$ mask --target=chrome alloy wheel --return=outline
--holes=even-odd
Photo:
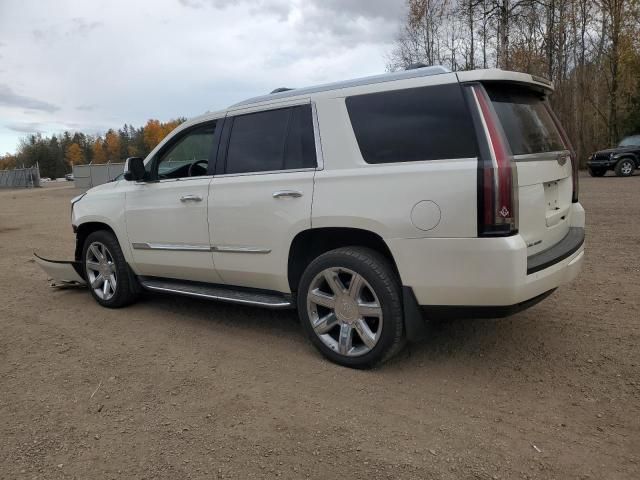
[[[377,296],[370,284],[359,274],[346,268],[332,267],[321,271],[311,282],[307,295],[307,309],[313,330],[323,343],[328,347],[342,355],[354,357],[364,355],[373,349],[381,337],[383,322],[382,308]]]
[[[117,282],[116,267],[111,253],[103,243],[99,242],[94,242],[89,245],[86,254],[85,265],[88,282],[95,293],[101,300],[109,300],[116,294]]]
[[[622,164],[621,169],[621,171],[623,175],[627,176],[631,174],[633,170],[633,165],[631,161],[626,161]]]

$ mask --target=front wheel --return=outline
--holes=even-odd
[[[400,283],[393,268],[387,259],[374,250],[358,247],[347,247],[330,251],[316,258],[305,270],[298,289],[298,310],[302,324],[314,346],[326,357],[337,364],[353,368],[369,368],[387,360],[400,351],[404,343],[403,315]]]
[[[130,271],[116,237],[111,232],[102,230],[91,233],[85,240],[82,256],[85,277],[91,293],[94,298],[100,305],[110,308],[118,308],[129,304],[136,300],[138,293],[135,277]]]
[[[616,164],[615,171],[616,175],[626,177],[631,176],[635,168],[635,164],[632,160],[627,158],[628,159],[622,159]]]

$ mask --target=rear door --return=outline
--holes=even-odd
[[[518,222],[518,231],[527,243],[529,256],[551,247],[565,237],[569,230],[573,188],[570,155],[554,122],[548,102],[541,91],[530,88],[523,84],[504,82],[484,82],[484,87],[488,94],[506,136],[517,167],[519,213]]]
[[[288,253],[292,240],[298,232],[310,228],[314,177],[317,160],[311,103],[246,113],[230,113],[225,122],[222,142],[216,163],[216,174],[210,186],[208,218],[214,263],[225,284],[287,292],[289,288],[287,277]]]

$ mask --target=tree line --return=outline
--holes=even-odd
[[[97,164],[112,162],[120,162],[131,156],[146,156],[164,137],[186,119],[180,118],[166,122],[151,119],[141,128],[126,124],[118,130],[110,129],[103,135],[91,135],[80,132],[66,131],[48,136],[40,134],[31,134],[21,140],[15,154],[0,155],[0,170],[22,167],[29,167],[38,163],[42,177],[59,178],[70,172],[73,165],[92,163]]]
[[[407,14],[394,46],[388,57],[388,70],[397,70],[416,63],[445,65],[454,71],[494,67],[538,75],[553,81],[556,89],[550,100],[573,142],[582,164],[591,152],[615,144],[625,135],[640,132],[640,0],[406,0]]]

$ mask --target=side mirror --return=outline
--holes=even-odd
[[[130,157],[126,159],[124,169],[124,176],[125,180],[130,181],[140,181],[144,180],[146,172],[145,167],[143,162],[143,158],[139,157]]]

